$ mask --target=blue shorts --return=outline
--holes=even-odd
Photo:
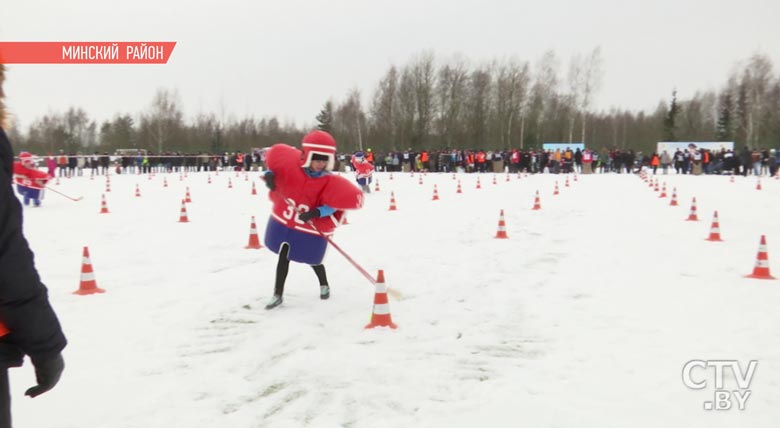
[[[371,177],[364,177],[362,178],[358,178],[356,179],[358,184],[361,186],[366,186],[370,184],[371,182]]]
[[[264,243],[267,248],[278,254],[281,248],[282,244],[287,243],[289,247],[288,259],[292,261],[313,265],[317,265],[322,263],[327,247],[327,241],[321,236],[299,231],[288,227],[271,218],[269,218],[264,237]]]

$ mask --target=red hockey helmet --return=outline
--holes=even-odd
[[[336,144],[335,140],[329,133],[319,130],[308,133],[302,140],[302,151],[303,149],[302,167],[309,167],[312,160],[318,158],[329,161],[325,169],[332,171],[335,165]]]
[[[28,167],[33,167],[34,165],[34,160],[32,154],[26,151],[22,151],[24,152],[20,152],[19,156],[20,162],[23,166]]]

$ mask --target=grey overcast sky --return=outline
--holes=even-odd
[[[494,59],[515,58],[535,64],[546,50],[554,50],[560,62],[559,75],[564,78],[571,55],[586,54],[600,45],[603,59],[603,85],[594,102],[597,109],[616,107],[650,111],[676,87],[680,98],[689,98],[698,90],[720,89],[737,63],[758,52],[767,55],[775,66],[775,76],[780,64],[780,0],[540,0],[536,1],[460,0],[216,0],[144,0],[122,1],[92,0],[0,0],[0,41],[178,41],[168,65],[11,65],[6,85],[7,103],[23,127],[49,112],[62,112],[72,105],[85,109],[92,118],[102,121],[118,113],[136,114],[148,108],[157,88],[177,89],[186,118],[210,111],[225,119],[272,116],[302,126],[316,123],[313,119],[327,99],[342,100],[351,88],[361,89],[365,108],[374,88],[391,64],[401,66],[424,51],[433,51],[438,64],[458,56],[475,66]]]

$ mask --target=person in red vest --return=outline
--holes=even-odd
[[[320,299],[325,300],[330,297],[330,289],[323,261],[328,243],[326,238],[340,225],[346,210],[359,209],[363,204],[363,192],[346,179],[332,173],[336,156],[336,141],[329,133],[319,130],[308,133],[302,140],[302,150],[283,144],[275,144],[266,153],[267,171],[264,178],[273,206],[265,231],[265,246],[278,255],[274,290],[274,294],[265,308],[272,309],[282,304],[284,288],[290,261],[307,264],[312,267],[320,283]]]
[[[369,162],[363,152],[359,151],[352,155],[351,163],[355,171],[357,183],[365,193],[370,193],[370,185],[372,181],[372,176],[374,169],[374,165]]]
[[[22,225],[22,206],[13,191],[11,179],[12,175],[13,151],[9,140],[3,128],[5,116],[2,85],[4,78],[4,66],[0,63],[0,208],[0,285],[0,428],[11,428],[11,401],[8,368],[21,366],[25,355],[29,356],[35,368],[37,384],[26,390],[25,395],[35,397],[51,389],[57,384],[64,369],[64,361],[61,354],[67,343],[56,315],[49,302],[47,289],[41,281],[34,263],[34,256],[23,234]]]
[[[17,188],[18,193],[23,196],[24,205],[28,206],[32,200],[35,207],[41,206],[42,193],[47,183],[51,177],[47,174],[35,168],[32,155],[28,152],[24,151],[19,154],[19,161],[13,163],[13,175]]]

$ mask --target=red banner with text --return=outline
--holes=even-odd
[[[7,64],[166,64],[177,42],[150,42],[0,42],[0,63]]]

